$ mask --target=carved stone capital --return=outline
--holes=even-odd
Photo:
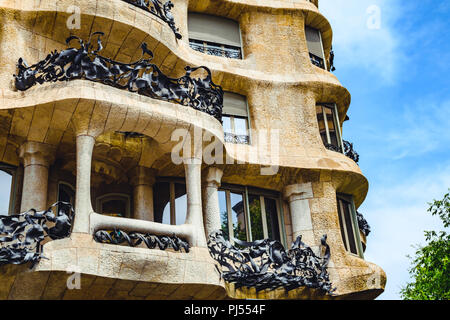
[[[205,169],[204,180],[206,182],[206,186],[211,187],[219,188],[221,184],[221,180],[223,175],[223,171],[220,169],[216,167],[209,167]]]
[[[155,183],[155,179],[156,171],[153,169],[141,166],[136,166],[128,172],[130,184],[135,187],[139,185],[147,185],[151,186]]]
[[[19,157],[23,159],[24,167],[31,165],[39,165],[44,166],[48,168],[55,160],[55,154],[56,148],[55,146],[43,143],[31,141],[28,141],[21,145],[19,152]]]
[[[309,199],[313,198],[312,183],[308,182],[309,183],[294,184],[286,186],[283,193],[284,198],[291,202],[296,200],[300,200]]]

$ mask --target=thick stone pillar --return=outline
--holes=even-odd
[[[23,159],[24,169],[23,185],[22,194],[21,207],[20,211],[23,212],[33,208],[37,210],[47,210],[48,176],[50,166],[54,160],[55,146],[37,142],[29,141],[20,146],[19,156]]]
[[[312,221],[310,208],[308,199],[313,198],[312,185],[311,183],[303,183],[301,184],[295,184],[284,187],[284,196],[289,202],[292,226],[293,238],[293,242],[300,235],[302,235],[302,241],[310,245],[315,245]]]
[[[76,166],[77,170],[76,179],[75,212],[75,218],[73,232],[85,233],[89,233],[89,215],[93,212],[91,198],[91,177],[92,155],[95,142],[95,138],[88,135],[78,135],[76,138]]]
[[[133,218],[136,219],[151,221],[154,221],[153,191],[153,186],[155,182],[155,174],[154,170],[146,167],[138,166],[131,170],[130,175],[130,182],[134,189],[133,192],[134,203],[134,207]]]
[[[214,167],[210,167],[206,169],[206,173],[204,178],[203,195],[203,209],[204,225],[206,236],[209,236],[210,233],[216,230],[221,230],[221,222],[219,202],[218,193],[218,189],[220,186],[223,173],[221,169]]]
[[[185,174],[187,197],[187,214],[185,223],[191,225],[194,230],[193,241],[192,246],[206,247],[206,240],[203,222],[202,209],[201,184],[201,160],[197,158],[188,158],[184,160]]]

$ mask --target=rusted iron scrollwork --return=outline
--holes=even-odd
[[[343,140],[344,146],[344,154],[355,162],[358,163],[359,161],[359,154],[355,151],[353,147],[353,143],[351,143],[347,141]]]
[[[181,39],[182,37],[178,29],[175,24],[173,14],[172,16],[171,10],[174,6],[171,1],[167,1],[163,4],[160,0],[122,0],[128,3],[140,8],[152,14],[165,22],[171,28],[175,35],[177,39]]]
[[[56,51],[52,52],[42,61],[30,66],[21,57],[18,62],[18,74],[14,75],[16,89],[24,91],[39,83],[83,79],[98,82],[118,88],[123,89],[153,98],[188,106],[209,114],[221,121],[223,104],[223,91],[221,87],[213,83],[211,72],[206,66],[194,67],[185,66],[186,74],[179,78],[171,78],[165,75],[156,65],[151,63],[154,54],[147,48],[146,42],[141,45],[142,53],[141,59],[135,62],[127,64],[114,61],[99,54],[103,47],[101,41],[102,32],[95,32],[90,37],[87,43],[75,35],[66,39],[67,44],[74,40],[78,40],[80,48],[69,48],[60,52]],[[92,36],[98,36],[96,49],[91,43]]]
[[[189,252],[190,248],[189,244],[185,241],[181,239],[174,235],[170,236],[157,236],[148,234],[144,234],[136,232],[130,232],[128,233],[121,230],[116,229],[111,231],[101,230],[96,231],[94,235],[94,240],[101,243],[114,244],[118,245],[126,242],[130,247],[135,247],[143,243],[150,249],[153,249],[157,247],[161,250],[165,250],[171,248],[175,251],[182,251]]]
[[[357,217],[358,224],[359,228],[364,235],[367,236],[368,236],[371,231],[370,225],[369,225],[367,221],[361,213],[357,211],[356,213]]]
[[[236,245],[243,249],[238,248],[225,239],[222,231],[215,231],[209,235],[208,246],[211,255],[221,266],[221,274],[224,280],[231,283],[235,283],[235,288],[246,287],[254,287],[257,291],[283,288],[288,291],[304,286],[311,288],[318,289],[325,294],[333,294],[334,289],[330,281],[327,267],[330,257],[330,249],[326,241],[326,234],[321,239],[321,249],[325,251],[322,256],[318,257],[311,248],[302,242],[300,235],[287,252],[279,241],[273,241],[269,239],[246,242],[234,239]]]
[[[71,232],[74,210],[71,204],[66,202],[57,202],[45,211],[37,211],[33,209],[19,215],[0,216],[0,265],[11,264],[23,264],[31,261],[31,268],[42,258],[46,258],[43,255],[41,243],[47,238],[54,240],[68,237]],[[57,210],[56,215],[53,211],[53,208]]]

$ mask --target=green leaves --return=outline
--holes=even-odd
[[[450,234],[444,231],[425,231],[425,237],[428,245],[422,247],[418,247],[412,260],[412,267],[408,270],[414,282],[407,284],[400,293],[404,300],[448,300],[450,297]],[[447,229],[450,225],[450,193],[447,193],[442,200],[434,200],[430,205],[428,210],[433,216],[438,215]]]

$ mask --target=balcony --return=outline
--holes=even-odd
[[[68,37],[65,43],[69,44],[74,40],[79,40],[79,48],[70,47],[60,52],[56,51],[51,53],[43,60],[30,66],[21,57],[18,62],[18,74],[14,75],[16,90],[25,91],[34,86],[46,82],[69,81],[79,79],[97,82],[143,95],[156,99],[167,101],[194,108],[211,115],[221,122],[223,103],[223,91],[221,87],[213,83],[210,69],[203,67],[192,68],[187,65],[185,75],[177,79],[166,76],[155,64],[151,63],[154,54],[147,48],[146,42],[141,45],[142,55],[140,60],[127,64],[112,60],[99,54],[103,47],[101,41],[102,32],[94,32],[87,42],[75,36]],[[93,36],[97,36],[96,48],[91,42]]]
[[[344,148],[342,148],[333,144],[325,144],[325,147],[329,150],[345,154],[348,157],[358,164],[359,160],[359,154],[355,151],[353,147],[353,143],[351,143],[345,140],[343,140]]]
[[[171,1],[167,1],[163,4],[160,0],[122,0],[148,12],[157,17],[164,22],[171,28],[175,35],[177,39],[181,39],[182,37],[178,29],[175,24],[174,18],[171,12],[171,10],[174,6]]]

